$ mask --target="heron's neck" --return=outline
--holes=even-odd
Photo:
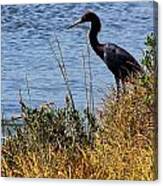
[[[95,25],[92,21],[90,32],[89,34],[90,42],[90,43],[92,47],[98,56],[99,55],[102,59],[103,57],[103,47],[102,49],[103,44],[99,43],[98,38],[98,34],[100,30],[100,27],[98,30],[96,23]]]
[[[89,35],[90,41],[91,46],[94,48],[99,45],[100,45],[99,41],[98,40],[98,32],[95,30],[94,29],[92,25],[91,28]]]

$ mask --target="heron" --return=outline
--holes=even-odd
[[[117,97],[119,97],[119,94],[121,86],[123,87],[125,93],[125,83],[130,80],[133,76],[135,77],[138,73],[142,72],[142,69],[140,65],[137,61],[128,51],[114,43],[100,43],[98,39],[98,35],[101,29],[101,22],[99,17],[93,11],[87,10],[84,15],[66,29],[70,29],[78,25],[86,22],[90,22],[91,23],[91,27],[89,31],[89,36],[90,44],[92,48],[95,52],[104,62],[107,66],[109,70],[113,73],[115,79],[117,90]]]

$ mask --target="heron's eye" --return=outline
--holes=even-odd
[[[86,20],[86,16],[84,15],[82,18],[83,22],[84,21]]]

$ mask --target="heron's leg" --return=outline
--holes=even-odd
[[[121,80],[122,84],[123,91],[124,95],[126,91],[125,80],[124,79]]]
[[[118,77],[115,77],[117,89],[117,99],[119,99],[120,93],[120,81]]]

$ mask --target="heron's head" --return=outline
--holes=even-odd
[[[95,25],[99,32],[100,30],[101,26],[99,18],[95,13],[89,10],[85,12],[85,14],[71,25],[67,28],[69,29],[72,28],[82,23],[89,22],[91,22]]]

